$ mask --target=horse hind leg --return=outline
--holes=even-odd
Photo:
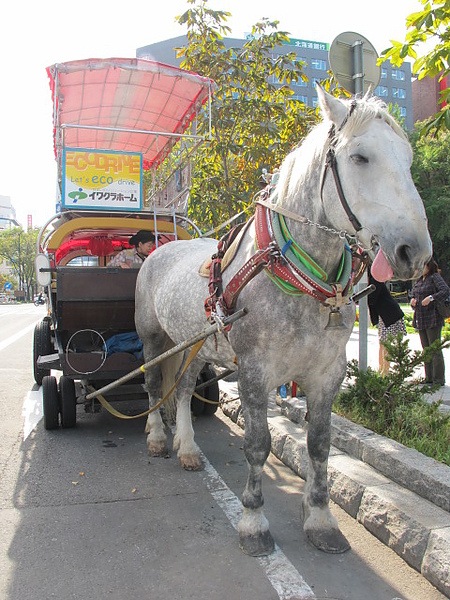
[[[203,466],[199,448],[194,439],[194,430],[192,425],[191,406],[191,400],[196,384],[198,375],[204,363],[195,360],[189,367],[181,380],[177,390],[177,401],[176,426],[173,444],[173,448],[177,453],[181,466],[186,470],[192,471],[201,470]]]
[[[147,433],[147,447],[149,455],[155,457],[166,457],[170,456],[170,453],[167,442],[167,436],[165,431],[165,427],[158,408],[155,411],[151,412],[148,416],[145,428],[145,432]],[[153,400],[154,396],[149,393],[149,407],[152,408],[156,405],[157,401]]]
[[[158,457],[166,457],[170,454],[167,442],[167,437],[164,424],[159,409],[152,410],[161,399],[162,377],[160,364],[145,371],[145,388],[148,394],[149,400],[149,409],[153,411],[148,415],[145,430],[147,434],[147,444],[148,452],[151,456]],[[144,343],[144,354],[146,362],[159,355],[164,351],[164,343],[155,343],[155,339],[152,339],[152,345]]]

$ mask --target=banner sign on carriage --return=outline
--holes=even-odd
[[[62,176],[62,207],[67,209],[120,210],[141,211],[143,204],[143,184],[142,180],[143,166],[142,154],[138,153],[65,148],[63,153]]]

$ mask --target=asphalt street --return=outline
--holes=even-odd
[[[0,403],[2,414],[0,433],[0,600],[22,600],[59,598],[121,600],[132,594],[135,599],[226,600],[230,597],[245,600],[441,600],[445,597],[418,573],[333,502],[331,509],[353,549],[344,555],[326,555],[309,546],[303,533],[298,509],[305,482],[274,456],[269,457],[264,474],[265,511],[278,547],[277,553],[268,559],[254,559],[241,553],[235,529],[247,469],[242,449],[242,431],[219,411],[213,419],[198,418],[195,423],[196,439],[205,457],[205,471],[191,473],[181,470],[174,454],[166,460],[147,456],[142,421],[120,421],[105,412],[86,414],[79,406],[76,429],[47,432],[43,428],[41,391],[32,381],[32,334],[34,325],[46,311],[30,306],[0,308]],[[126,401],[122,410],[141,411],[145,406],[127,406]]]

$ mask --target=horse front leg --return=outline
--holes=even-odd
[[[274,542],[269,529],[269,524],[263,512],[262,475],[265,462],[270,452],[271,440],[267,419],[268,393],[262,389],[258,389],[255,379],[245,384],[240,373],[239,390],[245,422],[244,445],[244,451],[248,465],[248,479],[242,496],[243,514],[238,526],[239,540],[241,549],[247,554],[253,556],[261,556],[271,554],[274,549]]]
[[[342,553],[349,549],[350,545],[344,535],[340,532],[337,521],[330,512],[327,473],[331,434],[331,406],[337,390],[323,392],[313,388],[309,400],[307,392],[308,418],[308,429],[307,442],[309,461],[306,488],[302,504],[302,513],[304,524],[304,530],[310,542],[320,550],[330,553]]]

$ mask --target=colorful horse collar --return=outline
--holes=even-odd
[[[256,245],[259,251],[263,251],[271,246],[275,254],[265,268],[267,275],[286,293],[290,295],[298,295],[307,294],[313,297],[326,306],[336,309],[348,303],[348,298],[352,285],[352,253],[350,248],[346,243],[341,260],[337,281],[333,283],[327,283],[328,276],[318,264],[291,238],[283,216],[265,206],[258,204],[255,215]]]
[[[352,287],[364,273],[365,265],[360,255],[357,262],[349,246],[345,243],[337,280],[333,283],[327,283],[327,275],[315,261],[305,253],[290,236],[283,218],[266,205],[258,203],[254,217],[256,237],[255,241],[256,251],[232,278],[224,290],[222,290],[221,262],[227,248],[236,235],[233,230],[219,241],[218,252],[212,258],[210,269],[209,289],[210,295],[205,302],[205,310],[208,318],[215,316],[220,319],[234,311],[238,296],[247,283],[263,269],[276,285],[285,293],[291,295],[300,295],[307,294],[319,301],[322,305],[336,312],[342,306],[348,303]]]

